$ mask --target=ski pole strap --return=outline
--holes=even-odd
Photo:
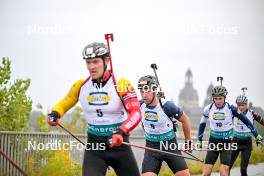
[[[22,175],[27,176],[27,174],[15,163],[16,162],[12,160],[9,156],[4,153],[2,149],[0,149],[0,155],[4,155],[2,156],[7,159],[18,171],[19,169],[19,171]]]

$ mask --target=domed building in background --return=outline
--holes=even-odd
[[[199,99],[198,95],[197,90],[194,89],[193,84],[193,75],[191,70],[189,69],[188,69],[185,75],[185,83],[184,88],[180,91],[179,98],[179,106],[185,109],[188,108],[190,109],[199,107]]]
[[[197,130],[199,125],[203,108],[199,106],[199,97],[196,89],[194,88],[193,83],[193,75],[191,70],[189,69],[188,69],[185,75],[185,83],[184,88],[180,90],[180,93],[178,97],[178,102],[179,102],[178,106],[182,108],[186,114],[190,117],[192,128],[193,130]]]

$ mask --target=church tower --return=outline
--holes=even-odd
[[[193,75],[191,70],[189,69],[188,69],[185,75],[185,83],[184,88],[180,91],[179,98],[179,106],[183,108],[184,109],[189,109],[198,108],[199,106],[199,100],[197,92],[198,91],[194,89],[193,84]]]

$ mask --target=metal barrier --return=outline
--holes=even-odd
[[[48,158],[41,152],[38,149],[34,148],[37,144],[42,148],[45,144],[49,143],[58,144],[68,143],[71,141],[77,141],[68,134],[64,133],[55,133],[51,132],[47,133],[41,132],[20,132],[4,131],[0,131],[0,149],[6,154],[13,160],[15,161],[18,166],[27,172],[37,166],[38,167],[44,166],[46,163]],[[15,167],[0,154],[0,176],[13,176],[22,175]],[[83,157],[83,150],[79,150],[76,148],[70,149],[70,156],[72,160],[78,163],[82,163]],[[145,140],[144,136],[130,136],[130,141],[131,143],[144,146],[145,144]],[[144,150],[133,149],[139,168],[141,168],[143,158]],[[77,134],[76,136],[83,141],[86,142],[87,135],[83,134]],[[184,139],[178,138],[179,141]]]

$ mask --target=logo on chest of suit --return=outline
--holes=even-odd
[[[158,114],[156,113],[158,112],[150,111],[145,111],[144,117],[146,121],[157,122],[159,118]]]
[[[107,92],[91,92],[87,98],[87,100],[90,106],[91,105],[108,105],[110,101],[110,97]]]
[[[225,113],[221,112],[215,112],[210,116],[215,120],[225,120],[226,116]]]

